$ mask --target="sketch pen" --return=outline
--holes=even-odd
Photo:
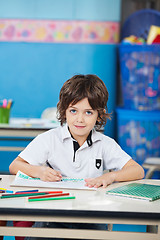
[[[2,194],[2,196],[12,196],[16,195],[17,198],[17,195],[21,195],[22,196],[27,195],[36,196],[34,195],[39,195],[39,193],[42,193],[49,194],[54,192],[47,191],[44,191],[40,192],[22,192],[18,193],[16,192],[11,194]],[[4,192],[6,193],[6,191]]]
[[[41,192],[30,192],[26,193],[28,192],[22,193],[8,194],[2,194],[1,198],[4,197],[2,198],[6,198],[9,197],[7,198],[12,197],[19,197],[34,196],[41,195],[57,193],[58,194],[59,193],[60,194],[64,192],[62,191],[43,191]]]
[[[13,193],[13,191],[12,190],[8,190],[3,188],[0,188],[0,191],[4,191],[6,193]]]
[[[45,198],[33,199],[28,199],[29,202],[38,201],[43,201],[56,200],[64,200],[71,199],[75,199],[75,197],[73,196],[69,197],[57,197],[51,198],[53,197],[49,198]]]
[[[3,178],[0,178],[0,182],[2,179]]]
[[[13,194],[14,192],[11,190],[7,190],[4,192]]]
[[[27,199],[31,199],[44,198],[55,197],[62,196],[66,196],[70,194],[68,193],[62,193],[58,194],[50,194],[39,196],[30,197]]]
[[[39,191],[41,192],[37,192],[40,193],[53,194],[53,193],[56,194],[60,194],[64,192],[62,191]],[[28,194],[33,192],[17,192],[14,194]]]
[[[38,192],[40,190],[35,189],[37,190],[30,190],[22,191],[18,191],[14,192],[17,194],[18,193],[23,193],[34,192]]]
[[[7,108],[11,108],[12,104],[12,99],[9,99],[7,104]]]
[[[48,193],[44,192],[41,192],[43,193],[38,192],[37,193],[33,193],[19,194],[2,194],[0,198],[2,199],[5,198],[10,198],[21,197],[25,197],[39,195],[44,195]]]
[[[47,159],[46,163],[50,168],[54,169],[48,161]],[[60,174],[59,177],[62,177]],[[60,181],[61,181],[61,180],[60,179]]]
[[[49,167],[53,169],[53,168],[49,162],[48,161],[47,159],[46,163]]]
[[[7,106],[7,99],[4,99],[3,102],[3,108],[6,108]]]

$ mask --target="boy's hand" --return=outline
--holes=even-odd
[[[115,180],[115,176],[114,172],[111,172],[107,173],[99,177],[95,178],[91,178],[85,179],[86,184],[84,185],[89,187],[91,188],[94,187],[96,188],[101,187],[105,188],[109,185],[113,183]]]
[[[62,178],[62,176],[59,171],[57,171],[49,167],[43,167],[45,166],[41,167],[40,166],[40,171],[39,176],[41,180],[51,182],[60,181]]]

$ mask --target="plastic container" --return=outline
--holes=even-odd
[[[152,9],[142,9],[135,12],[128,17],[124,23],[121,30],[121,39],[122,41],[125,37],[129,37],[130,35],[134,35],[137,37],[141,37],[145,39],[146,40],[148,36],[148,33],[150,29],[151,25],[153,25],[160,26],[160,11],[159,11]]]
[[[143,44],[145,45],[137,45],[121,44],[119,48],[120,58],[121,79],[123,99],[124,108],[135,110],[143,110],[147,111],[154,110],[160,110],[160,44],[149,45]]]
[[[0,107],[0,124],[3,123],[9,123],[10,113],[10,108],[6,108]]]
[[[118,141],[123,150],[127,152],[132,158],[140,164],[143,164],[144,160],[148,157],[159,157],[160,155],[160,112],[156,111],[140,111],[128,110],[119,108],[115,111],[117,112],[118,130]]]

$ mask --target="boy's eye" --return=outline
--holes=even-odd
[[[70,112],[72,113],[76,113],[76,110],[75,109],[71,109]]]
[[[91,115],[93,113],[90,111],[86,111],[87,116],[88,115]]]

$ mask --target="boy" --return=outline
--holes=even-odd
[[[60,181],[62,177],[84,177],[87,187],[104,187],[116,181],[129,181],[144,178],[144,173],[143,168],[137,163],[126,153],[119,146],[114,140],[96,131],[95,129],[99,129],[105,125],[110,116],[107,111],[108,92],[105,85],[101,79],[95,75],[75,75],[64,83],[60,92],[59,101],[57,105],[58,116],[61,126],[55,129],[50,130],[37,136],[19,155],[11,164],[9,168],[11,174],[16,174],[20,170],[28,175],[32,177],[38,177],[44,181]],[[109,169],[115,170],[104,174],[103,173],[104,170],[111,170]],[[48,165],[52,166],[51,169]]]
[[[47,131],[34,139],[19,155],[11,164],[9,167],[11,174],[16,174],[20,170],[30,176],[35,177],[39,177],[45,181],[60,181],[62,176],[75,177],[81,177],[86,178],[86,185],[90,187],[105,187],[115,181],[128,181],[143,178],[144,172],[141,166],[131,159],[131,157],[121,150],[121,149],[114,140],[94,130],[94,128],[100,128],[105,125],[108,118],[110,117],[107,111],[108,92],[105,85],[102,80],[95,75],[76,75],[64,83],[64,84],[60,92],[60,98],[57,105],[58,113],[58,118],[61,123],[61,127]],[[119,170],[104,174],[103,171],[107,169]],[[47,166],[47,160],[53,168],[53,169]]]

